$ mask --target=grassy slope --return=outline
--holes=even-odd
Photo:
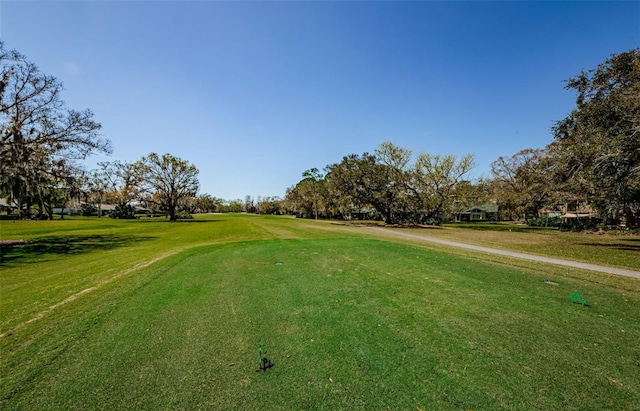
[[[68,221],[59,226],[34,226],[32,237],[50,234],[83,237],[83,246],[62,256],[38,250],[10,253],[1,274],[2,333],[13,333],[1,339],[3,380],[0,399],[3,409],[192,409],[249,408],[286,409],[416,409],[525,409],[631,409],[640,402],[640,329],[640,302],[636,280],[596,281],[592,272],[585,282],[579,271],[554,268],[488,262],[413,246],[359,238],[359,231],[323,225],[324,231],[304,228],[312,223],[285,219],[222,216],[209,223],[112,222]],[[256,373],[258,339],[276,366],[265,373]],[[567,296],[578,287],[592,306],[571,305]],[[98,288],[50,311],[46,308],[90,287]],[[135,270],[131,268],[178,249],[184,251]],[[558,287],[541,283],[546,277],[557,281]],[[45,309],[41,319],[20,326]],[[112,244],[105,251],[91,242]],[[90,229],[93,240],[87,240],[86,227]]]

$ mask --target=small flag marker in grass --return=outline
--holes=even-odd
[[[577,303],[582,305],[584,306],[588,306],[587,302],[586,302],[581,294],[577,289],[576,291],[575,291],[571,294],[570,298],[573,303]]]
[[[259,349],[259,370],[255,370],[258,371],[265,371],[269,368],[273,367],[273,363],[268,359],[265,356],[264,358],[262,352],[263,350],[262,341],[260,340],[258,345]]]

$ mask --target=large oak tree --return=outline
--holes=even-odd
[[[567,81],[566,88],[577,93],[576,106],[567,117],[557,122],[553,129],[554,141],[549,148],[560,166],[559,179],[567,181],[575,193],[587,194],[591,203],[604,215],[611,219],[617,219],[619,212],[625,216],[628,225],[637,227],[640,208],[640,48],[613,55],[595,69],[578,74]]]
[[[46,194],[47,188],[68,177],[58,173],[72,167],[66,166],[70,161],[82,159],[94,152],[110,153],[110,143],[98,135],[101,125],[93,120],[93,113],[89,110],[77,111],[67,108],[61,97],[63,86],[55,77],[42,73],[37,66],[17,51],[5,49],[4,43],[0,41],[0,188],[21,210],[23,205],[32,202]]]
[[[462,193],[461,191],[456,192],[456,186],[466,178],[475,165],[474,155],[468,154],[458,159],[453,155],[433,155],[426,153],[422,153],[417,158],[413,168],[411,186],[426,219],[435,218],[452,211],[452,207],[455,201],[455,196]]]
[[[156,205],[166,212],[172,222],[178,218],[176,212],[181,201],[188,197],[195,197],[199,188],[198,169],[187,161],[169,154],[159,155],[155,153],[151,153],[133,164],[138,180],[138,187],[140,191],[140,197],[143,202]]]
[[[503,215],[511,219],[516,218],[524,218],[525,220],[531,216],[537,218],[541,209],[550,203],[551,199],[558,190],[558,186],[551,183],[553,166],[550,161],[547,151],[542,149],[525,149],[509,157],[500,157],[491,164],[492,182],[493,192]]]

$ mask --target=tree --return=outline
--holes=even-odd
[[[392,168],[394,172],[399,174],[405,171],[409,165],[412,155],[412,151],[395,145],[390,142],[382,142],[375,150],[376,158],[378,162]]]
[[[42,193],[46,189],[41,184],[50,178],[60,178],[52,174],[59,169],[53,166],[62,160],[73,160],[82,159],[94,152],[110,153],[110,142],[99,137],[100,124],[93,120],[93,114],[90,110],[76,111],[67,108],[61,98],[62,83],[53,77],[40,72],[36,65],[27,60],[26,57],[14,50],[8,51],[0,40],[0,189],[12,199],[22,211],[23,204],[34,201],[35,193]]]
[[[383,216],[385,222],[389,224],[395,221],[397,206],[398,192],[393,170],[388,165],[379,163],[374,155],[364,153],[360,156],[353,154],[343,157],[342,162],[328,166],[329,172],[327,176],[330,191],[341,197],[340,202],[359,209],[369,204]]]
[[[315,218],[317,221],[318,217],[318,200],[319,194],[318,185],[324,180],[324,175],[320,173],[317,168],[312,168],[307,170],[302,173],[304,180],[308,180],[311,185],[311,193],[312,199]]]
[[[98,217],[102,217],[102,205],[106,194],[110,191],[115,190],[118,171],[118,167],[116,162],[99,162],[98,164],[99,168],[90,170],[88,177],[88,190],[90,194],[90,198],[97,204],[97,213]]]
[[[255,213],[256,210],[254,198],[250,195],[246,195],[245,197],[244,206],[244,212],[250,214]]]
[[[415,222],[436,217],[449,210],[454,202],[454,196],[456,187],[474,166],[474,157],[468,154],[459,160],[452,156],[429,155],[424,153],[419,155],[415,163],[411,164],[412,151],[396,146],[389,142],[384,142],[377,148],[375,156],[365,153],[361,156],[353,155],[345,156],[341,162],[328,167],[329,172],[327,176],[328,190],[342,208],[361,208],[369,204],[381,215],[387,224],[401,222]]]
[[[421,153],[414,164],[410,186],[418,203],[422,208],[423,219],[430,219],[439,217],[453,206],[456,185],[464,180],[465,176],[472,170],[475,164],[473,155],[468,154],[459,159],[452,155],[433,155],[426,153]]]
[[[389,170],[390,178],[386,190],[392,192],[395,199],[395,212],[398,220],[413,222],[431,219],[441,216],[445,212],[452,211],[456,187],[474,166],[474,157],[469,154],[459,159],[452,155],[441,156],[424,153],[419,154],[415,162],[411,165],[412,151],[396,146],[389,142],[384,142],[376,150],[377,160]]]
[[[264,197],[258,202],[257,207],[257,212],[260,214],[281,214],[282,201],[279,197]]]
[[[386,171],[388,178],[386,189],[388,198],[394,198],[393,216],[394,222],[408,221],[411,220],[415,221],[417,214],[416,202],[414,200],[414,192],[410,182],[411,176],[410,167],[410,163],[412,156],[412,151],[395,145],[390,142],[383,142],[375,149],[376,160]]]
[[[85,171],[81,168],[68,165],[64,173],[60,173],[63,177],[58,179],[54,188],[58,194],[58,204],[61,208],[60,218],[64,219],[64,211],[69,201],[75,199],[79,202],[80,197],[83,195],[83,189],[86,185],[86,176]]]
[[[594,70],[583,72],[567,80],[565,88],[577,92],[576,106],[567,117],[557,122],[553,127],[554,139],[549,148],[558,166],[557,179],[569,182],[574,193],[587,194],[593,204],[603,215],[615,221],[620,213],[625,216],[628,226],[638,226],[640,209],[640,48],[613,55]]]
[[[511,217],[522,217],[526,220],[530,215],[538,219],[540,209],[549,204],[554,192],[559,191],[552,182],[552,164],[545,149],[524,149],[510,157],[500,157],[490,165],[493,179],[493,188],[501,210]]]
[[[360,209],[367,205],[368,201],[365,197],[364,192],[357,190],[357,176],[358,164],[367,160],[361,159],[358,155],[353,154],[343,157],[342,162],[327,166],[328,171],[326,177],[328,191],[335,200],[342,215],[346,218],[349,216],[354,208]],[[367,157],[372,160],[366,152],[363,156]]]
[[[456,184],[455,188],[450,196],[452,199],[452,203],[450,207],[453,214],[457,214],[463,212],[471,207],[487,203],[492,201],[491,180],[482,177],[474,181],[466,180],[462,180]]]
[[[239,213],[243,211],[243,208],[244,204],[242,200],[238,199],[233,199],[235,200],[226,200],[222,202],[220,208],[220,212],[225,213]]]
[[[214,197],[208,194],[199,194],[195,199],[195,204],[196,212],[201,213],[212,213],[218,211],[222,205],[222,200]]]
[[[314,215],[313,188],[309,179],[303,179],[294,186],[287,188],[284,203],[286,209],[291,213],[299,217],[305,217]]]
[[[170,154],[159,155],[151,152],[148,156],[142,158],[133,165],[137,176],[137,186],[140,191],[140,199],[145,202],[157,205],[168,214],[171,221],[176,221],[176,212],[180,201],[186,197],[195,197],[197,193],[199,184],[197,177],[199,172],[197,168],[188,162]]]
[[[134,213],[135,209],[131,203],[141,196],[138,186],[138,172],[132,163],[116,160],[112,162],[99,162],[99,169],[94,170],[90,173],[89,188],[98,202],[103,202],[117,205],[115,211],[109,215],[113,218],[135,218]]]

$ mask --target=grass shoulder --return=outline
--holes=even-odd
[[[405,228],[405,230],[417,231],[426,235],[463,243],[558,258],[636,270],[640,269],[640,235],[599,235],[592,232],[565,232],[555,229],[549,229],[541,227],[528,227],[522,224],[502,223],[474,223],[472,224],[449,224],[440,229],[417,228],[413,229]]]

